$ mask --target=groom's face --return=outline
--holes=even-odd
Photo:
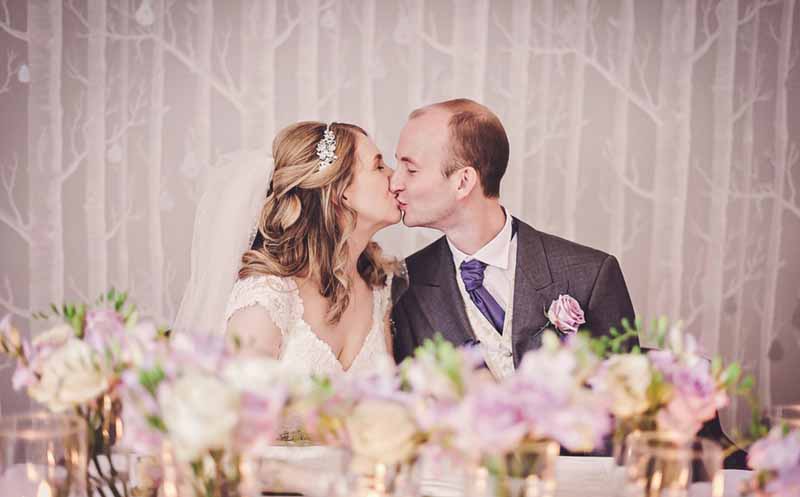
[[[408,121],[401,132],[396,151],[397,165],[391,179],[390,186],[397,199],[403,213],[403,223],[410,227],[421,226],[442,229],[447,227],[447,220],[451,217],[457,206],[457,179],[444,175],[444,166],[449,154],[448,140],[449,136],[448,125],[451,113],[433,108]]]

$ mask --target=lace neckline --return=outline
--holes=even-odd
[[[372,288],[372,314],[370,327],[362,342],[358,351],[350,363],[347,367],[341,362],[334,352],[330,344],[318,335],[304,318],[304,303],[299,291],[299,287],[294,279],[290,277],[285,279],[289,282],[289,288],[293,295],[296,308],[295,311],[295,318],[300,328],[311,335],[322,347],[343,373],[350,372],[359,360],[367,346],[380,322],[380,294],[377,288]]]

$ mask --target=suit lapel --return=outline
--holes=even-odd
[[[451,252],[443,236],[437,242],[436,256],[431,258],[430,263],[434,265],[421,272],[416,282],[412,280],[421,310],[431,325],[434,332],[440,332],[447,339],[456,345],[460,345],[469,340],[474,338],[474,334],[469,323],[458,286]]]
[[[518,235],[513,302],[512,331],[512,344],[515,367],[519,364],[522,356],[527,350],[538,348],[541,343],[541,334],[548,321],[545,314],[552,300],[560,293],[566,292],[566,283],[554,279],[541,238],[536,230],[514,218],[518,226]]]

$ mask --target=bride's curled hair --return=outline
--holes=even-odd
[[[346,267],[349,253],[348,240],[356,224],[356,212],[344,204],[344,191],[352,182],[355,170],[357,134],[368,135],[361,127],[344,123],[332,123],[331,128],[335,136],[337,158],[327,167],[321,170],[315,148],[322,138],[327,124],[319,122],[299,122],[283,129],[274,139],[272,149],[275,167],[267,197],[259,218],[258,228],[264,243],[244,253],[239,278],[260,275],[309,278],[319,282],[319,291],[330,303],[327,319],[331,324],[338,323],[349,302],[351,283]],[[358,272],[371,288],[385,285],[388,262],[383,259],[378,243],[370,242],[356,264]]]

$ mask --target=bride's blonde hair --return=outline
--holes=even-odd
[[[357,134],[368,135],[361,127],[345,123],[331,123],[331,129],[335,135],[337,160],[320,171],[316,147],[326,128],[326,124],[319,122],[299,122],[283,129],[274,139],[272,150],[275,166],[265,203],[261,211],[258,226],[264,244],[244,253],[239,274],[240,279],[256,275],[273,275],[281,277],[301,277],[319,281],[319,291],[330,303],[327,318],[330,323],[338,323],[349,302],[352,283],[346,272],[348,256],[348,239],[355,226],[356,212],[343,203],[344,190],[352,183],[357,161],[356,152]],[[388,263],[381,255],[381,250],[377,243],[370,241],[357,263],[358,272],[371,288],[385,285]]]

